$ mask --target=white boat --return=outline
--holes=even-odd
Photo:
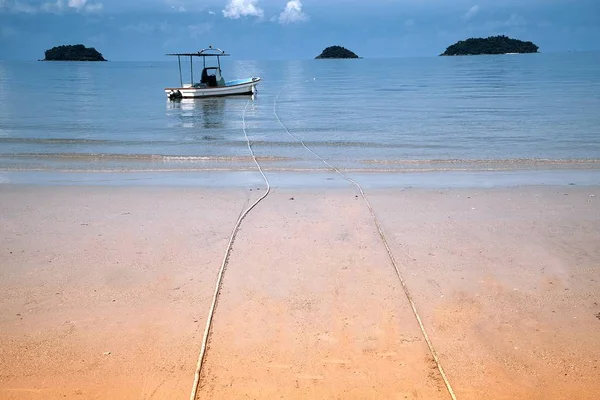
[[[164,88],[168,99],[173,100],[178,100],[184,98],[193,98],[218,97],[236,95],[254,95],[256,92],[256,86],[260,81],[261,77],[255,77],[226,81],[222,77],[220,57],[229,56],[223,50],[209,46],[209,49],[204,49],[196,53],[178,53],[166,54],[169,56],[178,56],[180,80],[180,87]],[[190,83],[183,83],[183,77],[181,67],[181,57],[190,57]],[[193,62],[194,57],[203,57],[203,67],[199,82],[194,83]],[[216,57],[217,61],[217,66],[206,66],[206,57]]]

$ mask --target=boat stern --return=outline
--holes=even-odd
[[[183,98],[183,95],[179,89],[167,88],[165,90],[166,95],[169,100],[178,100]]]

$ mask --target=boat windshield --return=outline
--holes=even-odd
[[[205,85],[209,87],[225,86],[225,82],[222,76],[221,77],[221,72],[220,68],[216,67],[207,67],[202,70],[201,79],[200,83]]]

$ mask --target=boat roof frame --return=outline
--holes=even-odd
[[[190,57],[190,73],[191,83],[193,86],[193,57],[203,57],[203,68],[207,69],[206,64],[206,57],[217,57],[218,69],[220,72],[221,68],[220,61],[220,57],[225,56],[229,56],[231,55],[224,52],[224,51],[218,48],[214,48],[210,44],[209,48],[203,49],[196,53],[169,53],[165,55],[170,56],[177,56],[178,58],[180,81],[181,88],[183,86],[183,81],[181,67],[181,57]],[[209,53],[211,52],[218,52],[216,53]]]
[[[231,55],[222,50],[218,48],[212,48],[212,46],[208,46],[210,47],[206,49],[203,49],[195,53],[169,53],[165,55],[170,56],[179,56],[200,57],[214,57],[229,56]],[[211,51],[216,52],[218,53],[207,53]]]

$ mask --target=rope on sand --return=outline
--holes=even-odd
[[[195,400],[197,395],[204,360],[212,324],[213,318],[221,289],[224,274],[235,238],[242,221],[255,206],[265,198],[270,192],[271,186],[259,163],[258,162],[247,134],[245,117],[248,106],[252,99],[248,99],[242,115],[242,127],[249,151],[257,167],[265,182],[267,188],[266,192],[244,211],[238,219],[231,234],[225,254],[220,268],[210,309],[207,319],[204,334],[195,372],[195,377],[190,397],[190,400]]]
[[[315,156],[344,179],[356,187],[360,193],[369,210],[379,234],[398,277],[404,292],[411,306],[414,315],[418,323],[423,336],[427,344],[438,369],[452,400],[456,400],[456,396],[439,360],[437,353],[426,331],[419,313],[418,312],[414,301],[391,250],[382,228],[378,219],[360,184],[339,170],[310,148],[300,139],[291,133],[288,129],[282,122],[277,112],[277,102],[281,94],[287,87],[286,85],[277,95],[273,104],[273,113],[281,126],[289,136],[301,144],[304,148]]]

